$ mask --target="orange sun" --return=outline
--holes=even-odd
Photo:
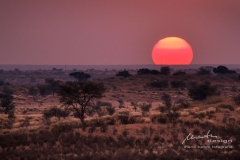
[[[180,38],[176,37],[168,37],[158,41],[156,45],[154,47],[152,51],[152,56],[153,62],[157,65],[189,65],[191,62],[193,58],[193,54],[191,46],[184,40]]]

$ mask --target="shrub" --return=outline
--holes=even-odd
[[[213,68],[213,72],[216,73],[222,74],[229,73],[235,73],[237,72],[233,70],[229,70],[227,67],[223,66],[218,66],[217,68]]]
[[[162,99],[164,104],[165,104],[166,107],[170,108],[171,106],[171,98],[169,94],[166,94],[164,93],[161,98]]]
[[[182,71],[176,71],[176,72],[172,74],[176,76],[181,75],[186,75],[186,72]]]
[[[189,89],[188,91],[189,91],[188,95],[194,100],[203,100],[210,96],[219,94],[217,93],[217,89],[216,86],[211,86],[210,83],[205,83],[203,84],[197,85],[192,88]]]
[[[44,115],[45,119],[48,119],[55,116],[56,117],[60,119],[62,116],[64,118],[68,116],[70,114],[66,111],[56,107],[53,107],[49,109],[43,111],[43,117]]]
[[[160,136],[159,135],[155,135],[153,139],[153,140],[156,144],[160,139]]]
[[[235,104],[240,105],[240,94],[237,94],[237,95],[233,97],[233,102],[234,100]]]
[[[109,126],[105,123],[102,123],[100,127],[100,131],[102,132],[106,132],[108,127]]]
[[[186,86],[185,82],[180,80],[175,80],[177,81],[172,81],[171,84],[172,88],[182,88],[186,87]]]
[[[149,102],[149,104],[144,103],[140,105],[141,110],[144,112],[149,112],[149,111],[152,106]]]
[[[155,123],[160,123],[165,124],[167,121],[167,117],[164,115],[153,115],[150,117],[152,122]]]
[[[200,67],[199,72],[198,70],[197,75],[209,75],[211,71],[212,70],[207,69],[203,67]]]
[[[221,104],[217,107],[220,108],[229,109],[230,111],[234,111],[234,107],[232,105],[226,104]]]
[[[129,72],[125,70],[123,71],[119,71],[116,75],[116,76],[120,76],[125,78],[131,76],[131,74],[129,74]]]
[[[8,114],[9,111],[14,109],[15,108],[15,104],[13,102],[13,96],[9,94],[0,94],[0,105],[4,111],[5,114]]]
[[[119,115],[118,114],[118,118],[121,122],[121,124],[128,124],[129,114],[128,113],[124,113],[123,115],[123,113]]]
[[[124,137],[128,137],[127,136],[129,133],[125,128],[122,132],[122,134]]]
[[[160,81],[156,81],[149,83],[149,86],[155,88],[167,88],[168,86],[168,81],[166,80],[162,80]]]
[[[109,106],[106,108],[109,114],[109,115],[113,115],[115,112],[115,108],[110,106]]]
[[[170,71],[170,67],[168,66],[164,66],[160,68],[160,74],[165,75],[169,75],[171,70]]]

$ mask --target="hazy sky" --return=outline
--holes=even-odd
[[[0,0],[0,64],[99,64],[153,64],[151,56],[152,48],[158,40],[170,36],[176,36],[185,39],[192,47],[194,54],[192,64],[240,64],[240,0]]]

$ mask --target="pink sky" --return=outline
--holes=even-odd
[[[94,64],[98,65],[105,64],[153,64],[151,57],[151,52],[153,47],[158,40],[170,36],[176,36],[185,39],[192,47],[194,54],[192,64],[240,64],[240,0],[204,0],[118,0],[20,0],[0,0],[0,64],[72,64],[81,65]]]

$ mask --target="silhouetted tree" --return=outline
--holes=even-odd
[[[161,73],[157,70],[150,70],[146,68],[143,68],[139,69],[137,73],[138,75],[147,74],[157,74]]]
[[[58,94],[59,96],[59,100],[64,106],[69,107],[69,106],[73,108],[77,113],[78,118],[80,119],[83,125],[85,125],[85,120],[84,122],[85,114],[87,114],[89,109],[90,111],[92,106],[93,105],[90,105],[93,100],[95,99],[102,98],[106,90],[105,89],[102,83],[86,82],[74,81],[76,82],[67,82],[63,84],[60,84]]]
[[[196,85],[189,89],[189,91],[188,95],[194,100],[203,100],[207,98],[208,96],[217,95],[218,93],[217,94],[217,90],[216,86],[211,86],[209,82],[205,82],[205,83],[198,85]]]
[[[91,78],[91,75],[88,74],[83,72],[73,72],[68,75],[78,80],[79,81],[85,81],[90,78]]]
[[[137,74],[141,75],[144,74],[149,74],[150,72],[150,70],[146,68],[142,68],[138,70]]]
[[[126,78],[127,77],[131,76],[131,74],[129,74],[129,72],[125,70],[124,71],[120,71],[115,75],[117,76],[121,76]]]
[[[15,106],[13,102],[12,103],[13,99],[13,96],[8,94],[0,94],[0,105],[3,109],[5,114],[8,114],[8,110],[9,111],[15,108]]]
[[[160,68],[160,74],[165,75],[169,75],[170,73],[170,67],[168,66],[164,66]]]
[[[155,74],[153,75],[159,74],[161,73],[157,70],[152,70],[151,69],[150,74]]]
[[[236,73],[236,71],[230,70],[226,67],[224,66],[218,66],[217,68],[213,68],[213,72],[216,73],[222,74],[229,73]]]
[[[54,80],[54,78],[46,78],[45,81],[45,83],[49,84],[49,89],[51,90],[53,97],[55,92],[56,92],[61,81],[58,80]]]

